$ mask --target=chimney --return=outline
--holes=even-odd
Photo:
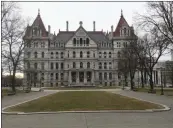
[[[111,27],[111,36],[113,39],[113,24]]]
[[[93,31],[95,31],[95,21],[93,21]]]
[[[66,31],[68,31],[68,21],[66,21]]]
[[[51,32],[51,28],[49,24],[48,26],[48,32],[50,35]]]

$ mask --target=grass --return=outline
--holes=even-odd
[[[163,91],[166,96],[173,96],[173,88],[163,88]],[[148,93],[149,89],[150,88],[137,88],[137,92],[144,92]],[[156,90],[156,94],[159,95],[161,94],[161,89],[159,88],[154,89]]]
[[[147,102],[142,101],[127,97],[116,94],[106,92],[102,91],[74,91],[72,92],[61,92],[37,99],[26,103],[9,108],[4,111],[9,111],[28,112],[40,112],[53,111],[51,112],[58,111],[68,111],[93,110],[139,110],[163,108],[161,106]]]
[[[48,87],[43,89],[50,90],[78,90],[85,89],[83,90],[88,89],[115,89],[119,87],[115,86],[99,86],[89,87],[85,86],[83,87],[79,87],[75,86],[77,87]]]

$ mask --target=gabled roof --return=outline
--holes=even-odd
[[[113,35],[117,37],[118,36],[120,36],[120,28],[123,26],[128,26],[129,28],[129,26],[125,19],[123,15],[121,15],[120,19],[117,26]]]

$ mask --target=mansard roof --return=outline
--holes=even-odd
[[[86,31],[86,32],[90,38],[94,40],[95,41],[97,42],[95,43],[104,42],[110,42],[110,41],[105,35],[102,31]],[[69,41],[67,40],[69,40],[75,35],[76,31],[60,31],[57,36],[56,39],[56,41],[59,41],[65,43]]]
[[[114,35],[114,36],[118,37],[116,36],[120,36],[120,28],[123,26],[128,26],[129,28],[129,26],[123,15],[121,13],[121,16],[117,26],[115,30]]]

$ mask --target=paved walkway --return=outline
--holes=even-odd
[[[27,115],[2,115],[2,127],[7,128],[140,128],[172,128],[173,126],[173,110],[164,112],[148,113],[74,113],[52,114],[47,114]],[[112,92],[117,93],[128,96],[131,96],[155,102],[159,102],[159,103],[167,105],[173,108],[173,99],[163,96],[159,96],[151,94],[143,93],[139,93],[128,91],[113,91],[112,89]],[[50,92],[45,92],[48,93]]]
[[[32,92],[28,93],[17,93],[16,95],[10,96],[4,96],[1,101],[2,107],[2,108],[5,107],[16,104],[22,102],[33,99],[37,97],[43,96],[54,93],[55,92]]]

